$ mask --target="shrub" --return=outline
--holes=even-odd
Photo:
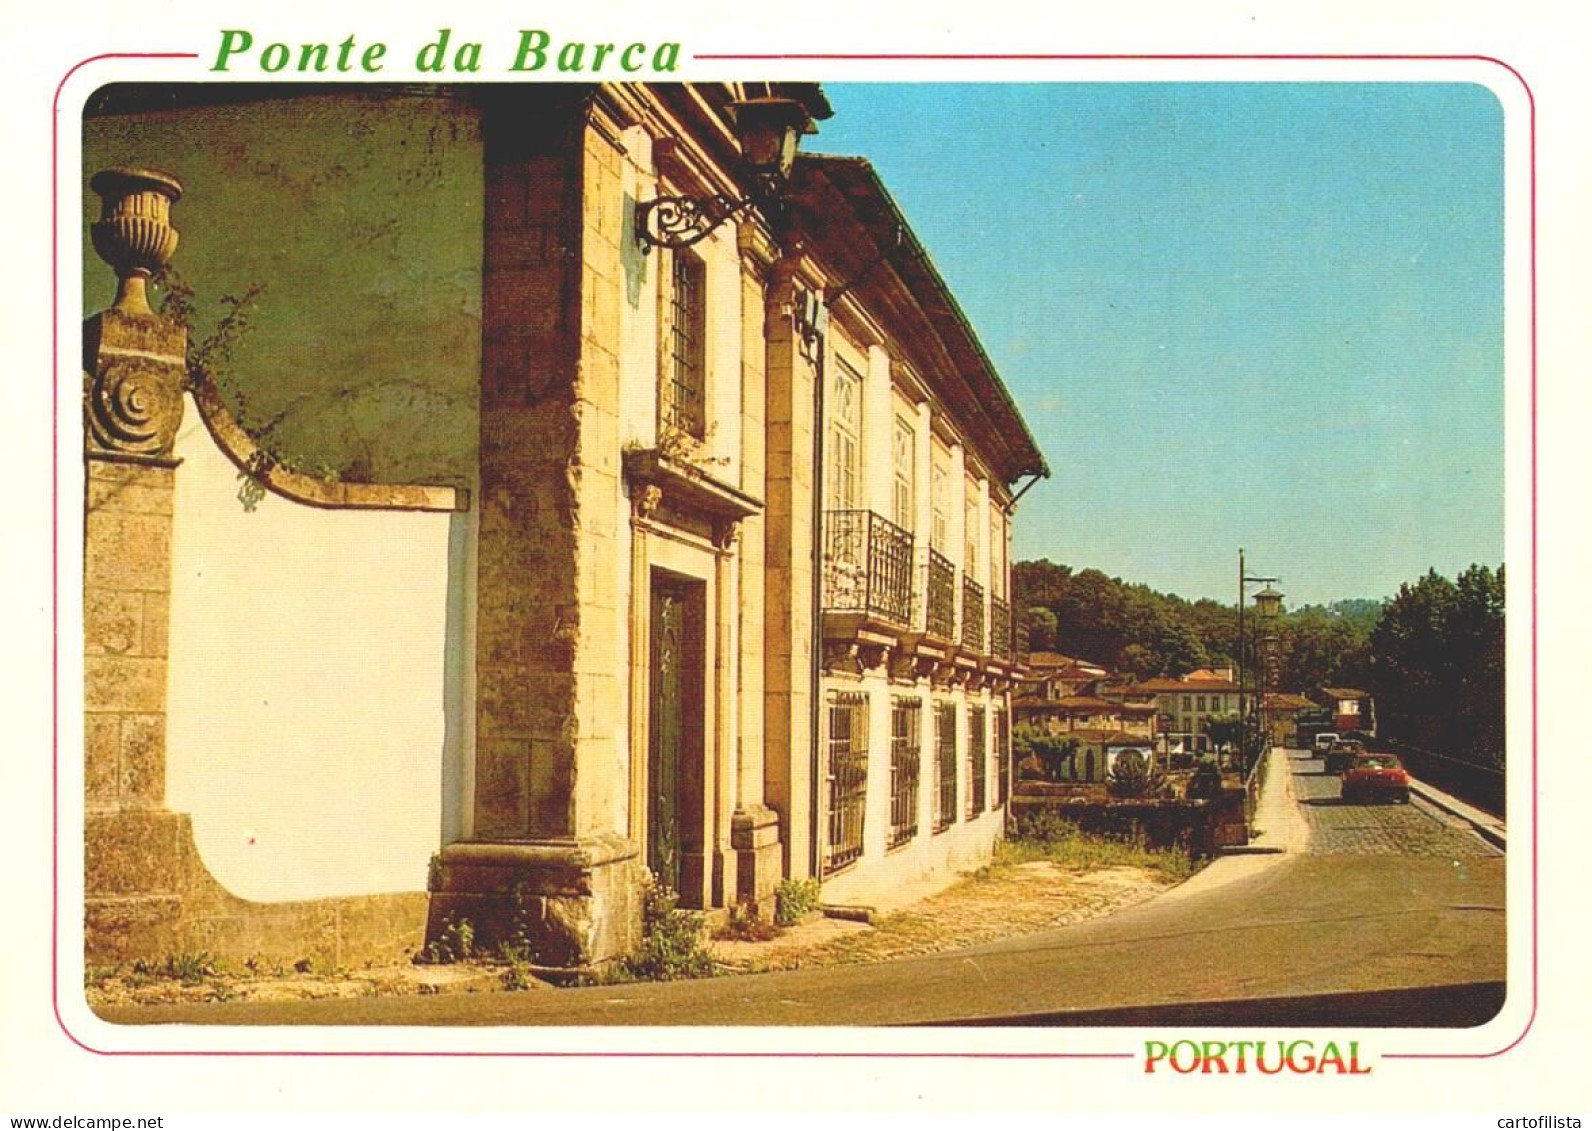
[[[498,957],[505,967],[499,976],[504,989],[511,991],[519,991],[531,988],[534,983],[531,970],[534,960],[534,951],[528,946],[504,941],[498,945]]]
[[[744,901],[729,908],[727,921],[724,927],[714,933],[714,939],[757,942],[768,941],[782,934],[784,927],[760,917],[756,904]]]
[[[792,926],[820,907],[821,885],[817,879],[787,879],[778,886],[775,894],[776,906],[774,921],[778,926]]]
[[[1205,800],[1217,798],[1221,795],[1223,787],[1221,773],[1214,759],[1208,757],[1201,760],[1194,769],[1187,788],[1187,797],[1191,800]]]
[[[461,919],[456,921],[450,920],[438,938],[427,943],[423,951],[414,957],[413,962],[417,964],[450,964],[467,961],[475,955],[475,929],[468,919]]]
[[[712,976],[717,971],[711,956],[702,945],[702,915],[678,908],[678,893],[654,880],[649,880],[643,896],[643,943],[634,953],[618,961],[608,972],[605,980],[615,982],[640,980],[663,981]]]
[[[1043,768],[1046,780],[1057,781],[1064,780],[1067,770],[1073,768],[1079,747],[1078,739],[1052,734],[1040,727],[1025,724],[1013,729],[1013,755],[1019,765],[1030,759],[1036,759]]]
[[[1151,798],[1159,795],[1164,787],[1164,779],[1160,772],[1152,766],[1146,758],[1137,751],[1130,750],[1122,753],[1115,760],[1108,776],[1108,789],[1112,796],[1123,798]]]
[[[1059,843],[1080,835],[1077,825],[1047,810],[1042,809],[1025,813],[1017,818],[1014,839],[1044,845]]]

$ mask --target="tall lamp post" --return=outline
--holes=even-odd
[[[1249,715],[1246,692],[1246,663],[1245,610],[1247,602],[1247,585],[1262,584],[1268,588],[1256,595],[1257,613],[1272,625],[1273,636],[1266,638],[1274,643],[1275,621],[1280,612],[1282,594],[1270,588],[1280,578],[1273,576],[1251,576],[1246,573],[1244,549],[1239,548],[1238,628],[1237,651],[1240,727],[1240,758],[1247,768]],[[1261,677],[1263,682],[1265,674],[1262,670]]]
[[[1254,596],[1259,625],[1257,712],[1261,739],[1257,757],[1264,752],[1269,731],[1269,716],[1266,704],[1267,693],[1274,687],[1276,677],[1275,666],[1276,661],[1277,623],[1280,617],[1283,594],[1269,585]]]

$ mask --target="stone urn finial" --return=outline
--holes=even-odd
[[[102,199],[101,218],[91,226],[92,243],[98,255],[116,271],[119,282],[114,308],[131,315],[153,315],[147,296],[147,280],[173,257],[180,236],[170,223],[170,206],[182,196],[182,186],[176,178],[154,170],[138,168],[111,168],[93,175],[89,185]]]

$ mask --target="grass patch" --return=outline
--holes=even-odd
[[[1039,861],[1048,861],[1071,871],[1083,872],[1114,867],[1140,868],[1172,882],[1185,880],[1198,869],[1186,853],[1173,849],[1151,849],[1142,842],[1117,839],[1083,832],[1078,826],[1047,813],[1038,813],[1021,819],[1013,836],[997,844],[992,867],[999,868]]]

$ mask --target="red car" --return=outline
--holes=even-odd
[[[1389,798],[1400,803],[1408,803],[1410,793],[1409,776],[1396,756],[1384,752],[1358,755],[1342,775],[1340,799],[1347,804],[1384,798]]]

